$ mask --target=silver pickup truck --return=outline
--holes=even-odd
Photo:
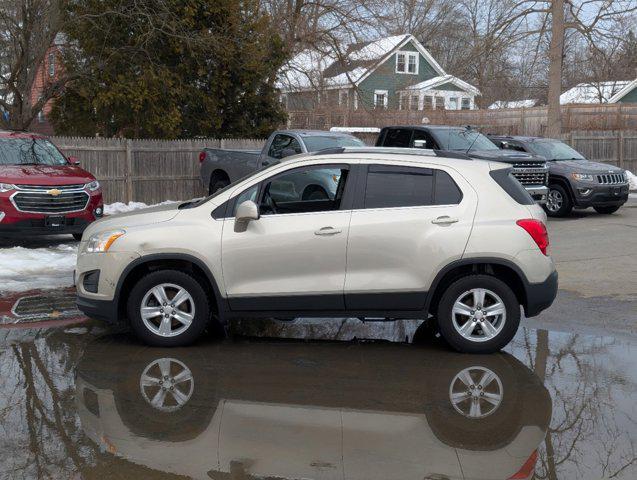
[[[200,176],[204,186],[208,188],[210,195],[252,172],[275,163],[286,157],[297,154],[317,151],[330,148],[347,147],[361,147],[365,144],[356,137],[345,133],[335,132],[304,130],[280,130],[271,134],[261,151],[257,150],[247,150],[207,148],[203,150],[200,156],[201,166]],[[329,190],[325,192],[307,191],[303,195],[322,195],[326,192],[329,197]]]

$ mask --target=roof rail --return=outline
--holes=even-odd
[[[336,147],[328,148],[310,153],[315,156],[324,155],[328,155],[349,153],[388,154],[395,154],[432,157],[435,156],[448,158],[452,158],[468,160],[473,160],[470,156],[462,152],[439,150],[415,148],[381,147]]]

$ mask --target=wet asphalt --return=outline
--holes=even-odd
[[[138,343],[125,329],[86,319],[75,309],[73,288],[0,295],[0,478],[227,479],[358,479],[362,480],[523,479],[637,479],[637,289],[637,208],[628,208],[605,218],[586,211],[549,224],[553,254],[560,272],[560,292],[554,306],[535,319],[526,319],[516,338],[501,354],[476,356],[453,353],[419,321],[365,322],[355,319],[234,321],[225,340],[209,335],[193,347],[176,349],[149,348]]]

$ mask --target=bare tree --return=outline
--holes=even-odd
[[[38,74],[57,35],[61,32],[63,25],[63,11],[65,0],[0,0],[0,107],[3,111],[2,120],[9,128],[26,129],[48,101],[57,96],[68,79],[63,75],[59,75],[46,84],[36,99],[32,97]]]

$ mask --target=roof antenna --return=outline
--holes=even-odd
[[[472,149],[480,134],[479,132],[475,132],[476,134],[474,139],[469,147],[466,151],[467,152],[464,153],[468,155],[470,150]],[[468,133],[473,132],[473,130],[470,125],[467,125],[465,128],[465,132]]]

